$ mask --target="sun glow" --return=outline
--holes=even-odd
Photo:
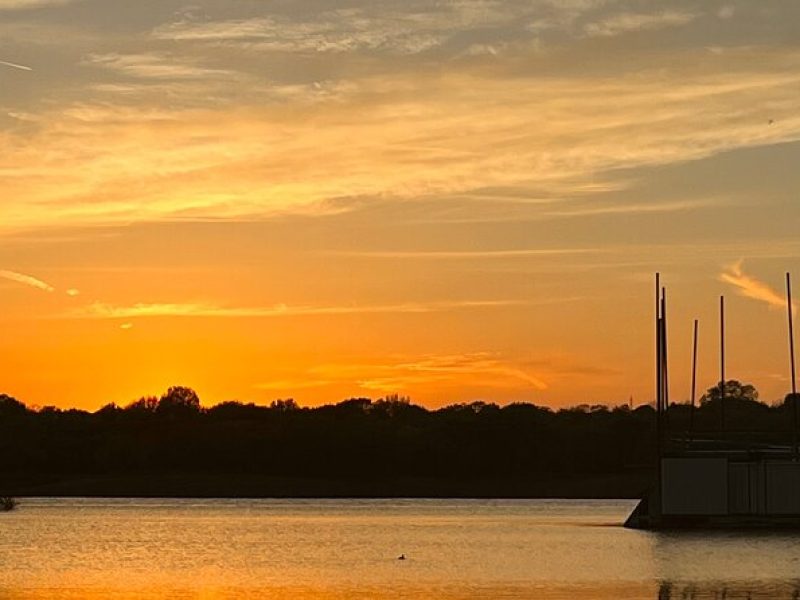
[[[668,3],[654,11],[633,2],[527,2],[367,3],[310,13],[293,5],[199,3],[175,12],[138,4],[111,16],[67,0],[0,0],[0,281],[4,390],[30,403],[95,408],[109,401],[124,403],[175,384],[194,385],[207,403],[233,398],[266,402],[280,396],[315,405],[352,396],[400,393],[432,406],[477,399],[501,402],[525,400],[553,405],[652,400],[649,280],[656,269],[665,272],[675,296],[675,364],[686,362],[690,322],[715,320],[715,297],[724,292],[732,297],[731,367],[773,399],[785,394],[782,314],[782,273],[800,266],[796,227],[800,118],[796,107],[800,54],[790,42],[796,8],[770,2],[767,8]],[[701,351],[702,376],[713,382],[715,357],[709,343]],[[686,388],[686,370],[675,369],[676,389]]]

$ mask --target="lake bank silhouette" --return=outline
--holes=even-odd
[[[93,413],[51,407],[34,410],[7,396],[0,396],[0,446],[7,459],[0,468],[0,494],[16,496],[233,497],[329,497],[638,498],[653,477],[655,412],[651,406],[631,407],[586,406],[557,410],[526,404],[497,405],[478,402],[429,410],[398,396],[376,400],[360,398],[314,408],[301,408],[291,401],[275,401],[270,407],[228,402],[205,409],[189,388],[173,388],[160,398],[144,398],[124,408],[109,405]],[[791,411],[784,405],[770,407],[749,396],[728,403],[729,422],[760,426],[778,436],[791,427]],[[711,397],[692,416],[697,431],[714,426],[716,405]],[[686,405],[672,405],[669,410],[670,428],[685,429],[691,412]]]

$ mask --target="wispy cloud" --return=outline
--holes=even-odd
[[[616,377],[619,372],[592,365],[579,364],[569,357],[554,355],[531,360],[510,357],[497,352],[473,352],[442,354],[426,354],[418,356],[391,356],[380,359],[317,365],[291,379],[258,385],[260,389],[278,390],[288,392],[301,387],[319,387],[344,383],[354,383],[364,390],[382,394],[400,392],[405,393],[432,388],[479,389],[526,389],[530,391],[544,391],[561,382],[578,378],[596,381]],[[296,381],[300,387],[293,388]]]
[[[294,53],[344,53],[364,50],[400,54],[418,54],[440,46],[457,33],[476,28],[483,28],[508,22],[521,12],[515,3],[505,7],[498,3],[479,0],[461,0],[450,2],[392,9],[384,5],[377,9],[368,5],[351,7],[322,12],[312,18],[303,19],[269,16],[217,21],[205,21],[190,17],[158,28],[152,33],[155,38],[176,41],[210,42],[216,44],[233,45],[261,51],[274,51]]]
[[[410,314],[440,312],[464,309],[496,308],[527,304],[525,302],[510,300],[468,300],[442,302],[383,305],[303,306],[288,306],[282,304],[264,307],[223,307],[210,304],[188,303],[160,303],[151,304],[139,303],[128,306],[121,306],[99,303],[68,313],[73,317],[105,319],[126,319],[152,317],[203,317],[226,318],[257,318],[324,315],[405,313]]]
[[[597,36],[606,37],[615,36],[630,32],[652,30],[683,25],[695,20],[699,16],[695,13],[673,10],[666,10],[661,12],[640,14],[641,13],[622,13],[597,22],[589,23],[584,26],[584,32],[591,37]]]
[[[550,257],[568,255],[592,254],[604,251],[598,248],[565,248],[563,249],[529,249],[507,250],[461,251],[355,251],[351,252],[343,251],[329,252],[336,255],[370,258],[403,259],[439,259],[444,260],[453,259],[457,260],[464,259],[492,259],[538,257]]]
[[[412,22],[405,25],[400,21],[376,20],[354,14],[350,11],[342,10],[327,14],[325,20],[302,22],[281,21],[271,18],[257,18],[246,20],[203,23],[180,23],[158,29],[154,34],[157,38],[181,41],[201,41],[222,44],[244,46],[250,49],[263,51],[341,53],[362,50],[381,50],[403,54],[416,54],[440,45],[447,37],[445,30],[415,30]]]
[[[283,393],[292,393],[306,389],[327,387],[356,386],[367,393],[387,394],[399,392],[408,393],[416,389],[428,389],[432,386],[507,389],[519,388],[540,391],[548,389],[549,371],[544,367],[537,368],[491,352],[473,352],[457,354],[428,354],[420,356],[388,357],[380,360],[331,363],[318,365],[289,376],[255,384],[254,389]]]
[[[0,277],[5,279],[11,281],[48,292],[54,292],[55,288],[47,283],[39,279],[32,276],[12,271],[4,270],[0,270]]]
[[[202,43],[217,46],[230,46],[258,52],[279,52],[297,54],[322,53],[362,53],[371,55],[388,54],[414,55],[449,47],[456,56],[496,55],[506,50],[520,46],[530,48],[542,33],[555,31],[574,33],[575,23],[582,17],[601,7],[613,7],[617,0],[452,0],[445,2],[410,1],[404,2],[354,2],[346,7],[314,13],[287,11],[283,13],[255,14],[246,18],[213,19],[201,9],[183,11],[175,21],[158,27],[152,32],[153,38],[188,43]]]
[[[607,194],[607,183],[587,190],[586,181],[604,181],[609,173],[694,160],[737,149],[800,140],[800,118],[794,111],[800,55],[788,46],[731,47],[719,56],[692,45],[688,48],[654,48],[634,56],[635,62],[615,61],[613,53],[585,63],[586,27],[595,36],[688,22],[696,12],[672,9],[620,13],[622,3],[608,0],[455,0],[444,2],[372,3],[358,0],[345,10],[310,12],[285,2],[271,9],[260,3],[196,7],[171,22],[113,45],[98,29],[95,54],[88,55],[69,89],[49,90],[50,79],[39,83],[47,93],[24,92],[10,112],[36,120],[0,129],[1,229],[205,219],[268,219],[287,214],[328,215],[379,200],[386,203],[468,196],[472,191],[533,188],[553,196],[552,206],[492,209],[494,199],[463,211],[473,220],[517,220],[524,209],[526,217],[565,218],[620,213],[688,210],[694,206],[654,202],[642,195],[633,206],[607,201],[573,210],[575,194]],[[517,48],[492,59],[492,69],[481,59],[457,58],[466,46],[535,37],[539,18],[562,31],[544,59]],[[441,56],[398,59],[387,54],[424,53],[414,36],[433,40],[453,57],[452,68],[441,69]],[[288,49],[279,56],[258,49],[259,43]],[[28,93],[51,99],[32,106],[23,96]],[[35,5],[30,1],[6,1],[6,6]]]
[[[461,354],[428,355],[389,359],[382,362],[336,363],[316,366],[307,373],[307,381],[314,381],[323,386],[333,382],[354,381],[363,389],[380,393],[404,392],[415,386],[448,385],[467,385],[489,387],[527,387],[537,390],[544,390],[548,388],[547,382],[526,365],[517,363],[490,352],[474,352]]]
[[[773,308],[782,309],[786,309],[787,303],[786,297],[779,293],[768,284],[753,277],[743,272],[743,261],[741,260],[725,268],[727,269],[719,275],[720,280],[735,287],[740,295],[766,303]],[[796,304],[792,309],[796,312]]]
[[[157,53],[125,54],[111,53],[113,54],[93,54],[86,57],[83,62],[87,65],[102,67],[133,77],[145,79],[173,80],[178,79],[206,79],[210,77],[230,77],[234,72],[222,69],[213,69],[201,66],[190,60]]]
[[[657,213],[684,212],[718,205],[721,200],[714,198],[705,198],[694,200],[680,200],[664,202],[653,202],[647,203],[640,202],[598,205],[597,204],[578,207],[544,211],[540,217],[564,218],[585,217],[607,215],[623,215]]]
[[[535,181],[540,191],[570,197],[593,174],[697,159],[729,150],[800,139],[800,118],[790,111],[798,82],[797,55],[762,57],[762,72],[715,74],[702,69],[669,80],[640,73],[635,78],[597,79],[488,79],[470,72],[365,78],[341,93],[325,111],[319,105],[265,106],[193,110],[163,106],[124,106],[97,103],[77,104],[40,117],[35,132],[0,131],[0,175],[3,179],[2,228],[103,223],[122,223],[176,219],[264,219],[287,213],[330,214],[376,198],[399,201],[463,194],[482,189],[518,189]],[[588,206],[573,213],[570,203],[531,205],[529,213],[551,218],[610,212],[685,210],[695,206],[641,202],[636,207]],[[762,117],[765,101],[774,107],[775,124],[767,128]]]
[[[426,383],[437,380],[470,376],[493,380],[495,385],[499,383],[518,385],[522,383],[538,390],[545,390],[549,386],[543,380],[524,369],[501,360],[497,357],[486,353],[440,356],[428,356],[416,361],[389,365],[391,375],[366,379],[360,382],[363,387],[383,392],[391,392],[404,388],[410,383]]]

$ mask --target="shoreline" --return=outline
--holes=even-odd
[[[566,477],[497,478],[487,479],[423,478],[419,477],[375,479],[370,480],[319,478],[302,478],[210,473],[159,473],[122,476],[48,476],[29,478],[0,477],[4,494],[20,498],[35,497],[138,498],[197,498],[264,499],[268,498],[327,499],[357,498],[362,499],[400,498],[511,499],[639,499],[650,481],[649,472],[632,473],[579,475]]]

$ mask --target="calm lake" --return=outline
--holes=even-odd
[[[25,499],[17,511],[0,515],[0,600],[59,598],[165,598],[186,599],[267,598],[271,599],[424,598],[581,599],[800,598],[800,534],[658,534],[625,530],[620,525],[634,505],[632,501],[456,500],[161,500]]]

